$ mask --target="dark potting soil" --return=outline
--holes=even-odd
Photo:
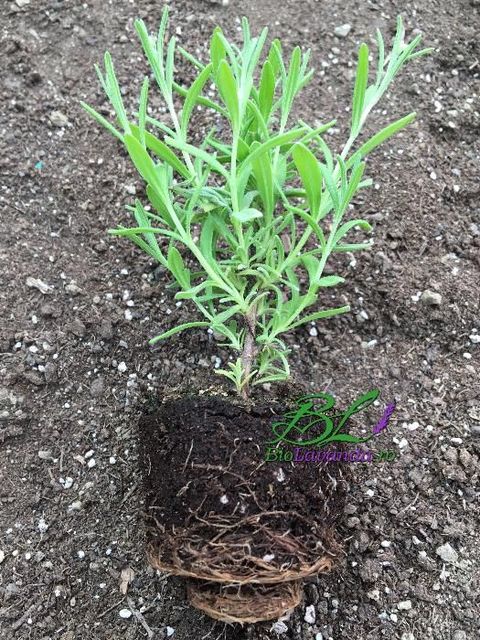
[[[138,109],[138,93],[147,68],[132,21],[142,16],[152,31],[159,25],[163,1],[116,2],[39,0],[1,3],[0,24],[1,175],[0,216],[3,285],[0,289],[0,535],[0,638],[7,640],[139,640],[148,635],[135,615],[125,619],[119,612],[130,606],[140,611],[156,637],[164,638],[168,624],[175,640],[235,637],[187,605],[181,580],[164,580],[147,567],[135,429],[146,398],[186,381],[194,387],[207,384],[214,360],[226,364],[230,354],[205,331],[184,332],[150,349],[147,339],[192,318],[192,306],[177,306],[166,273],[129,242],[107,236],[106,229],[133,223],[123,204],[133,204],[132,187],[144,202],[143,185],[115,141],[78,108],[80,99],[109,112],[92,70],[109,48],[130,113]],[[349,562],[306,588],[305,606],[315,606],[316,624],[306,623],[304,608],[293,613],[281,640],[305,640],[321,633],[326,638],[446,640],[479,638],[480,408],[478,295],[480,252],[478,163],[480,148],[477,99],[480,67],[480,8],[477,0],[342,2],[251,0],[216,4],[203,0],[171,1],[172,33],[179,26],[182,46],[207,60],[210,34],[217,23],[232,37],[243,14],[250,19],[255,36],[267,24],[271,37],[280,37],[288,54],[296,44],[311,48],[315,77],[298,102],[297,115],[309,122],[338,118],[337,141],[348,131],[353,69],[360,41],[370,42],[376,27],[392,37],[397,13],[402,12],[409,37],[419,28],[437,52],[406,67],[380,105],[366,136],[415,108],[418,121],[371,155],[366,172],[380,188],[361,191],[351,215],[373,224],[374,251],[336,255],[327,269],[347,279],[341,287],[328,289],[318,308],[350,304],[353,312],[297,329],[286,337],[293,373],[313,391],[329,390],[343,406],[372,387],[381,389],[381,403],[398,402],[391,429],[380,442],[400,454],[393,464],[355,465],[343,528]],[[270,640],[276,636],[270,623],[245,630],[238,639]],[[213,126],[205,111],[198,111],[192,135],[201,136]],[[432,307],[417,298],[426,288],[442,294],[442,304]],[[448,543],[458,554],[458,562],[446,565],[436,550]],[[130,569],[135,573],[126,594],[119,587],[121,573]],[[46,294],[26,284],[31,276],[53,288]],[[186,64],[181,83],[191,85],[196,73]],[[346,38],[336,36],[335,27],[348,23],[352,29]],[[69,119],[62,128],[51,121],[57,110]],[[150,115],[163,117],[160,100]],[[396,610],[401,601],[410,601],[411,609]]]
[[[141,457],[143,469],[148,527],[152,538],[158,537],[163,546],[163,532],[195,530],[207,539],[218,533],[219,521],[237,526],[236,534],[248,535],[251,554],[262,557],[272,551],[263,535],[258,535],[256,522],[237,527],[238,522],[256,514],[279,512],[268,516],[269,526],[279,533],[289,532],[319,556],[318,545],[333,556],[338,554],[334,530],[343,511],[349,466],[341,463],[298,463],[265,461],[266,450],[273,438],[272,423],[281,420],[289,406],[283,401],[259,404],[249,409],[217,396],[188,396],[168,401],[152,414],[142,418],[139,425]],[[294,562],[295,554],[277,548],[274,563]],[[213,519],[216,525],[197,526]]]

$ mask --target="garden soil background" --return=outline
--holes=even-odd
[[[282,623],[234,629],[212,621],[186,606],[182,581],[164,579],[146,566],[136,435],[138,416],[164,389],[188,381],[192,388],[217,380],[211,370],[229,357],[208,332],[187,332],[151,349],[146,340],[188,317],[191,309],[175,302],[165,273],[128,242],[106,236],[106,229],[129,220],[124,206],[143,190],[120,147],[79,108],[80,99],[107,109],[92,68],[107,47],[112,52],[128,108],[134,111],[146,65],[133,29],[133,19],[142,16],[153,30],[158,24],[163,2],[6,0],[1,2],[0,241],[1,269],[0,379],[0,637],[7,639],[111,640],[172,637],[181,640],[223,638],[473,640],[480,636],[479,517],[478,490],[480,430],[479,335],[480,225],[479,144],[480,3],[476,0],[336,2],[252,0],[216,4],[199,0],[171,1],[171,23],[181,43],[204,59],[209,35],[218,22],[232,35],[238,34],[240,16],[248,15],[255,30],[267,24],[289,51],[296,43],[311,47],[317,74],[298,104],[297,114],[309,122],[339,118],[334,141],[345,135],[356,48],[378,28],[392,36],[397,14],[402,13],[409,33],[419,28],[436,53],[409,66],[371,119],[382,125],[412,110],[419,111],[416,123],[373,155],[366,168],[376,185],[356,201],[356,215],[373,223],[374,251],[342,256],[331,269],[346,277],[346,284],[319,301],[326,307],[349,301],[352,313],[295,331],[289,338],[293,372],[314,391],[329,390],[343,409],[362,393],[377,387],[382,393],[378,413],[394,399],[398,408],[381,443],[399,454],[395,463],[356,466],[342,527],[346,554],[338,570],[307,585],[304,606]],[[196,133],[210,124],[202,111],[197,112]],[[347,37],[335,36],[335,27],[351,24]],[[179,64],[184,82],[192,81],[192,71]],[[162,117],[159,100],[152,107]]]

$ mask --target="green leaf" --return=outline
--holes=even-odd
[[[84,110],[95,119],[113,135],[123,142],[123,135],[109,122],[100,114],[90,106],[83,102],[79,102]]]
[[[351,130],[354,132],[358,132],[361,125],[361,119],[363,112],[365,100],[365,93],[367,88],[368,78],[369,62],[368,60],[369,52],[367,44],[362,43],[359,50],[356,78],[354,89],[352,107],[352,113]]]
[[[215,155],[210,154],[204,150],[193,145],[168,137],[167,136],[166,140],[170,146],[186,152],[195,157],[200,159],[208,165],[214,171],[225,177],[227,180],[231,177],[229,173],[217,160]]]
[[[318,287],[332,287],[337,285],[338,284],[345,282],[345,279],[339,276],[334,275],[331,275],[327,276],[321,277],[316,283]]]
[[[392,123],[373,136],[366,142],[350,157],[346,163],[347,168],[350,168],[357,160],[366,156],[377,147],[396,133],[410,124],[416,118],[416,113],[413,112]]]
[[[222,31],[220,27],[216,27],[213,32],[210,44],[210,58],[213,68],[214,74],[216,74],[219,67],[221,61],[225,58],[226,52],[225,47],[223,41],[221,37]]]
[[[282,52],[282,47],[281,43],[279,39],[274,39],[272,42],[268,57],[268,60],[270,63],[275,76],[283,75],[284,76],[286,75],[285,68],[283,61]]]
[[[308,148],[302,144],[295,144],[292,150],[292,157],[299,174],[306,193],[310,212],[314,219],[317,218],[320,210],[322,187],[323,180],[319,162]]]
[[[335,245],[332,249],[333,252],[352,252],[369,249],[373,246],[373,242],[371,241],[365,243],[347,244],[339,244]]]
[[[232,124],[233,129],[238,131],[240,121],[238,91],[237,84],[232,70],[226,61],[227,60],[221,60],[218,66],[216,77],[216,83],[221,96],[229,114],[229,118]]]
[[[211,62],[205,67],[197,77],[188,91],[183,106],[181,120],[181,126],[184,133],[186,133],[192,112],[205,85],[212,73],[213,66]]]
[[[167,338],[175,334],[190,328],[208,327],[211,323],[204,321],[198,321],[194,322],[190,322],[179,325],[155,337],[149,341],[149,345],[154,345],[159,341]]]
[[[258,210],[253,208],[247,208],[240,211],[232,213],[232,217],[239,221],[243,223],[251,221],[252,219],[259,218],[263,217],[263,213]]]
[[[249,170],[250,163],[267,151],[272,149],[292,142],[300,137],[305,132],[305,128],[297,128],[286,133],[277,135],[264,142],[253,151],[250,154],[242,163],[240,173],[243,173]]]
[[[145,77],[142,86],[140,98],[139,113],[139,117],[138,138],[142,146],[145,148],[145,127],[147,111],[148,91],[149,86],[149,82],[148,77]]]
[[[268,120],[272,107],[275,88],[275,76],[271,62],[267,59],[263,66],[259,87],[258,102],[261,113],[265,120]]]
[[[301,59],[301,50],[298,46],[294,48],[292,55],[284,90],[282,109],[282,118],[285,122],[289,113],[298,88]]]
[[[365,231],[369,232],[373,229],[367,221],[359,219],[354,219],[356,220],[351,220],[342,225],[337,231],[334,237],[334,244],[336,244],[351,230],[356,227],[358,227]]]
[[[267,221],[271,219],[274,208],[274,190],[271,159],[269,153],[266,152],[251,162],[253,176],[254,176],[257,188],[260,194],[264,207]],[[254,142],[251,147],[252,152],[261,145],[257,142]]]
[[[155,164],[147,152],[133,135],[126,134],[124,137],[124,141],[128,152],[135,166],[145,181],[157,190],[159,194],[163,194],[165,191],[165,187],[156,169],[156,165]]]
[[[185,266],[181,255],[178,250],[174,245],[170,245],[167,256],[168,266],[169,269],[177,281],[183,289],[190,289],[190,271]]]
[[[152,151],[155,155],[168,164],[178,173],[183,177],[187,179],[191,177],[189,170],[186,166],[164,142],[149,132],[145,130],[145,141],[146,147]],[[140,129],[134,125],[132,125],[132,134],[136,139],[140,139]]]
[[[323,319],[335,316],[350,311],[350,306],[344,306],[338,308],[330,309],[317,312],[310,314],[302,318],[298,321],[288,327],[288,329],[293,329],[298,327],[306,323],[314,321],[319,319]]]

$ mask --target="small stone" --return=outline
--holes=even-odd
[[[22,8],[30,3],[30,0],[16,0],[16,3],[18,7]]]
[[[100,326],[99,331],[100,336],[105,340],[109,340],[113,337],[112,322],[108,319],[103,319]]]
[[[458,558],[458,554],[456,550],[448,543],[440,546],[436,549],[436,552],[444,562],[453,563],[457,562]]]
[[[53,125],[60,128],[66,127],[69,123],[69,121],[66,115],[61,112],[57,110],[54,110],[50,115],[50,120]]]
[[[125,189],[128,194],[131,195],[136,195],[136,187],[133,185],[125,185]]]
[[[315,640],[324,640],[323,635],[321,632],[318,632],[315,637]]]
[[[69,512],[76,511],[80,511],[82,508],[82,502],[79,500],[73,502],[69,505],[68,510]]]
[[[350,32],[352,27],[348,22],[344,24],[336,27],[334,30],[335,35],[340,38],[345,38]]]
[[[288,629],[287,625],[283,622],[279,620],[272,625],[271,630],[272,631],[279,635],[287,632],[289,630]]]
[[[175,633],[175,629],[167,625],[166,630],[167,637],[171,637]]]
[[[0,564],[4,561],[5,555],[4,551],[2,550],[0,550]]]
[[[39,290],[43,295],[50,293],[53,289],[53,287],[44,282],[38,278],[28,277],[26,280],[26,285],[31,288],[35,288]]]
[[[434,292],[430,290],[425,290],[421,295],[420,299],[422,303],[428,306],[440,306],[442,303],[442,297],[440,293]]]
[[[39,520],[37,527],[39,532],[41,533],[45,533],[48,529],[49,525],[48,525],[43,517],[42,516]]]
[[[55,381],[57,377],[57,367],[52,363],[50,362],[45,365],[44,372],[45,379],[47,383],[50,383]]]
[[[311,326],[309,330],[309,335],[313,337],[314,337],[318,336],[318,332],[316,327],[315,326]]]
[[[99,377],[95,379],[92,383],[90,387],[90,393],[92,397],[96,398],[100,397],[104,395],[105,389],[105,381],[103,377],[99,375]]]
[[[69,489],[73,486],[73,478],[69,477],[66,477],[64,482],[63,485],[64,489],[68,490]]]
[[[127,368],[127,367],[126,363],[122,361],[122,362],[119,363],[117,368],[120,373],[122,373],[126,372]]]
[[[412,608],[412,602],[409,600],[405,600],[407,601],[402,601],[397,604],[397,608],[404,611],[411,610]]]
[[[314,624],[316,620],[316,616],[315,609],[314,605],[310,605],[306,607],[304,619],[308,624]]]
[[[384,548],[389,548],[391,545],[392,544],[391,541],[387,540],[383,540],[381,543],[381,546]]]
[[[75,296],[81,293],[82,289],[73,281],[71,282],[65,286],[65,291]]]
[[[96,462],[94,458],[92,458],[88,460],[87,467],[91,469],[92,468],[96,466]]]
[[[124,608],[119,611],[119,616],[124,619],[129,619],[133,615],[130,609]]]
[[[36,386],[41,386],[45,384],[45,380],[35,371],[28,371],[23,374],[23,376],[27,381]]]
[[[49,460],[53,458],[53,456],[51,450],[39,450],[37,455],[38,455],[39,458],[43,460]]]
[[[86,330],[86,328],[84,324],[81,320],[77,318],[67,326],[67,330],[74,334],[74,335],[78,337],[82,337],[85,336]]]
[[[53,305],[54,304],[46,303],[40,307],[40,312],[42,316],[47,317],[51,317],[56,318],[60,316],[61,314],[61,310]]]
[[[380,593],[378,589],[374,589],[367,592],[367,597],[375,601],[379,601],[380,599]]]

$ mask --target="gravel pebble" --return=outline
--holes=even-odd
[[[337,37],[344,38],[350,33],[352,27],[349,23],[345,23],[345,24],[338,26],[334,29],[334,33]]]
[[[316,616],[315,609],[314,605],[310,605],[306,607],[304,619],[308,624],[314,624],[316,619]]]
[[[453,563],[457,562],[458,558],[458,554],[456,550],[448,543],[440,546],[436,549],[436,552],[444,562]]]
[[[422,303],[428,306],[440,306],[442,303],[442,297],[440,293],[434,292],[430,290],[425,290],[421,295],[420,299]]]

